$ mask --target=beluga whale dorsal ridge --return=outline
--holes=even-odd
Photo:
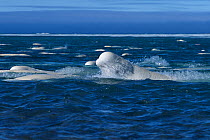
[[[158,73],[152,72],[136,65],[132,64],[130,61],[126,60],[120,56],[117,55],[111,52],[103,52],[96,61],[96,65],[100,68],[102,75],[115,78],[115,77],[120,78],[128,79],[133,80],[142,80],[146,79],[157,80],[170,80],[170,78],[164,75],[162,75]]]
[[[16,71],[26,70],[31,71],[37,71],[35,70],[37,69],[26,66],[14,66],[9,70]]]

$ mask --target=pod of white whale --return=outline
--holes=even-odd
[[[158,73],[152,72],[136,65],[135,65],[121,57],[111,52],[103,52],[96,61],[96,65],[100,68],[101,72],[101,74],[108,77],[119,78],[127,79],[132,80],[142,80],[146,79],[157,80],[170,80],[172,79],[164,75],[162,75]],[[47,71],[35,69],[27,66],[15,66],[8,70],[1,70],[0,73],[7,72],[11,72],[30,73],[34,73],[31,75],[29,75],[16,78],[13,80],[39,80],[54,79],[63,78],[67,77],[67,75],[51,71]]]

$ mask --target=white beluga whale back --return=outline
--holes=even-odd
[[[12,66],[14,67],[10,68],[10,70],[0,70],[0,73],[6,73],[4,72],[13,73],[39,73],[42,74],[40,73],[51,74],[58,74],[52,71],[48,71],[36,69],[28,66]]]
[[[66,76],[59,73],[54,72],[52,71],[48,71],[36,69],[28,66],[14,66],[9,70],[0,70],[0,73],[28,73],[29,75],[24,76],[15,78],[15,79],[6,80],[6,81],[10,81],[25,80],[41,80],[54,79],[65,78]]]
[[[33,68],[26,66],[14,66],[9,70],[14,71],[25,71],[23,70],[30,71],[38,71],[34,68]]]
[[[164,75],[162,75],[158,73],[152,72],[136,65],[135,65],[121,57],[111,52],[103,52],[99,57],[96,62],[96,65],[100,68],[102,75],[115,78],[120,78],[134,80],[142,80],[146,79],[157,80],[170,80],[170,78]]]
[[[29,75],[16,78],[13,80],[22,80],[27,81],[30,80],[28,81],[33,80],[42,80],[57,79],[64,78],[67,76],[56,74],[32,74],[34,75]]]

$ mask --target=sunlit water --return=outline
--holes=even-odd
[[[15,139],[114,139],[210,139],[210,90],[209,86],[210,78],[210,40],[209,36],[186,36],[182,35],[178,36],[168,36],[164,35],[160,36],[139,36],[98,36],[60,36],[1,36],[0,38],[0,54],[25,54],[28,56],[0,56],[0,70],[7,70],[16,65],[24,65],[39,69],[54,71],[68,76],[66,78],[37,81],[26,81],[18,82],[11,81],[11,79],[27,75],[26,73],[0,73],[0,135],[0,139],[6,140]],[[121,78],[117,78],[111,75],[101,75],[99,68],[95,66],[84,66],[85,62],[96,60],[103,50],[113,52],[119,55],[126,53],[123,57],[135,64],[153,71],[172,77],[174,79],[170,81],[138,80],[130,80]]]

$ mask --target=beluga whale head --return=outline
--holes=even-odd
[[[123,78],[133,74],[134,70],[134,68],[132,64],[128,61],[121,57],[111,52],[103,52],[96,61],[96,65],[100,68],[101,72],[102,75],[110,77],[114,77]]]

